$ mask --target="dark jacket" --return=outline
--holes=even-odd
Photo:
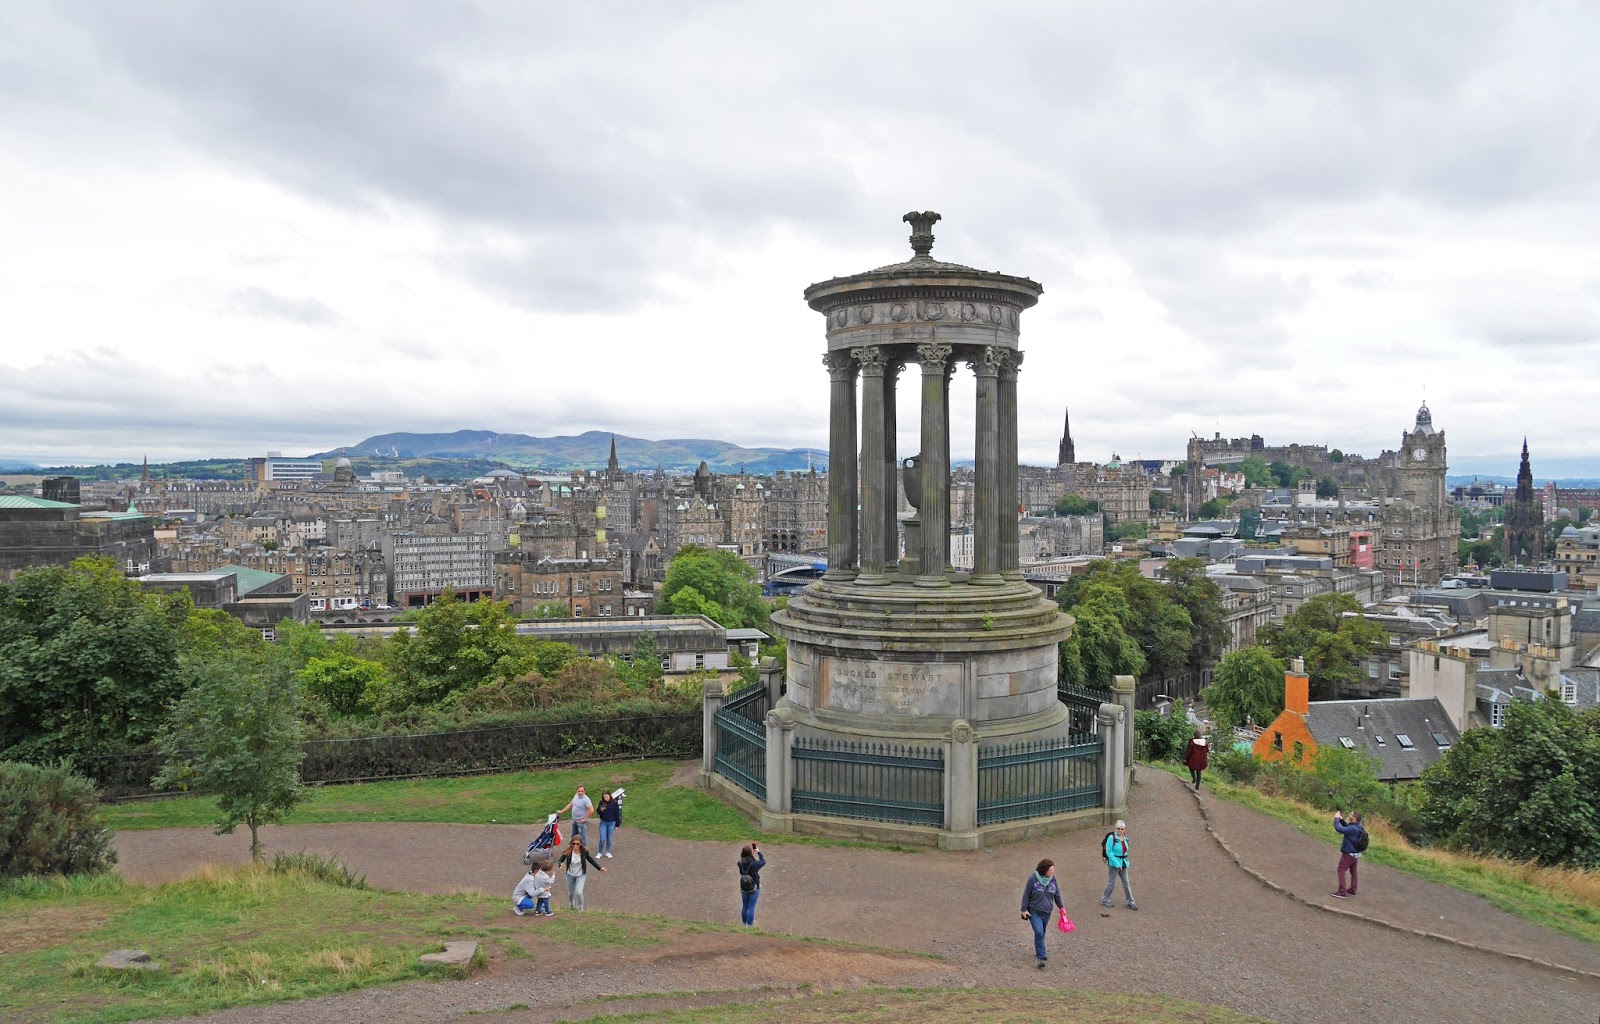
[[[1021,911],[1049,916],[1053,908],[1059,908],[1063,906],[1056,877],[1050,877],[1044,885],[1040,884],[1036,874],[1030,873],[1022,894]]]
[[[597,813],[600,821],[611,823],[615,825],[620,824],[620,801],[613,799],[608,801],[603,799],[598,806]]]
[[[582,874],[586,875],[588,866],[593,864],[597,869],[601,867],[598,863],[590,854],[586,846],[578,848],[581,855],[580,866]],[[562,854],[558,861],[558,865],[564,870],[568,866],[571,859],[570,851]]]
[[[760,872],[766,863],[764,854],[757,853],[755,857],[749,857],[741,856],[737,862],[740,875],[749,875],[754,880],[756,890],[760,888]]]
[[[1184,764],[1193,771],[1204,771],[1208,766],[1209,742],[1205,744],[1199,744],[1196,739],[1191,739],[1184,758]]]
[[[1354,856],[1359,855],[1355,847],[1356,840],[1363,830],[1363,825],[1355,822],[1342,822],[1336,818],[1333,823],[1334,827],[1343,837],[1341,844],[1341,853]]]

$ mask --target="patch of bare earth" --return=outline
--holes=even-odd
[[[69,907],[57,905],[44,905],[17,913],[0,921],[0,954],[20,954],[67,942],[75,937],[100,928],[111,917],[111,907]]]

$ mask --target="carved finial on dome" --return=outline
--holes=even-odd
[[[921,259],[929,258],[934,239],[932,226],[942,218],[939,213],[931,211],[918,212],[914,211],[905,214],[902,219],[913,226],[910,242],[916,258]]]

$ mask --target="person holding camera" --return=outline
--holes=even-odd
[[[743,847],[737,864],[740,881],[740,889],[742,901],[741,920],[744,925],[753,927],[757,902],[760,894],[760,871],[767,864],[764,855],[760,852],[758,844],[753,842]]]
[[[1358,880],[1358,862],[1366,848],[1367,842],[1361,812],[1353,812],[1347,822],[1341,810],[1336,810],[1332,826],[1341,836],[1341,854],[1337,868],[1337,888],[1332,897],[1342,899],[1356,895]],[[1350,882],[1346,886],[1346,873]]]

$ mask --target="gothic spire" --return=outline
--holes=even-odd
[[[608,474],[615,476],[619,471],[619,466],[617,452],[615,434],[611,435],[610,450],[607,467]]]
[[[1070,431],[1070,409],[1066,409],[1065,413],[1063,434],[1058,451],[1058,465],[1068,465],[1076,462],[1075,453],[1075,446]]]

